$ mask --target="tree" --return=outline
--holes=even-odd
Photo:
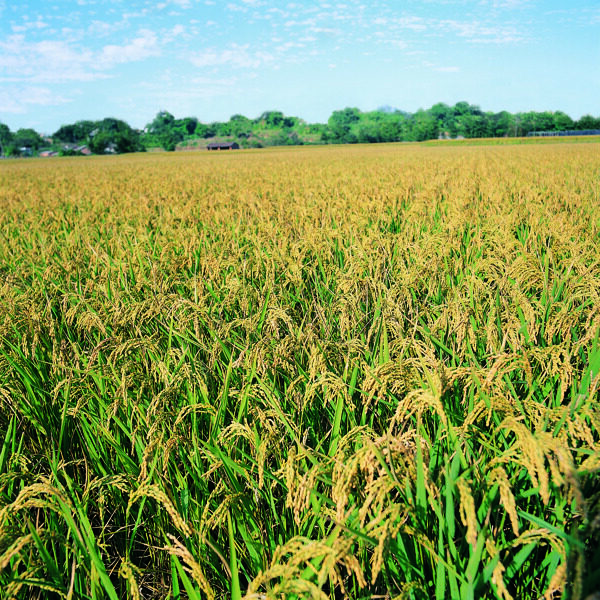
[[[355,123],[359,122],[361,113],[358,108],[346,108],[342,110],[334,111],[328,120],[329,134],[328,138],[335,142],[342,143],[355,143],[358,141],[356,136],[351,130],[351,126]]]
[[[557,131],[564,131],[573,129],[575,124],[571,117],[565,113],[561,111],[556,111],[553,115],[553,129]]]
[[[109,132],[101,131],[97,131],[94,135],[90,137],[88,144],[89,149],[95,154],[104,154],[112,141],[112,137]]]
[[[449,131],[454,116],[454,112],[451,107],[444,103],[438,103],[434,105],[428,110],[436,120],[437,124],[438,131]]]
[[[8,126],[0,122],[0,156],[7,155],[9,151],[9,148],[13,145],[13,141],[14,137]]]
[[[575,128],[579,130],[594,129],[600,129],[600,117],[596,118],[590,115],[583,115],[575,124]]]
[[[156,116],[152,122],[147,127],[149,132],[156,135],[159,135],[173,128],[175,124],[175,120],[174,116],[170,113],[166,111],[160,111]]]
[[[246,117],[240,114],[236,114],[230,117],[229,123],[229,127],[230,135],[233,135],[235,137],[248,137],[252,131],[252,121]]]
[[[78,130],[76,124],[70,124],[66,125],[62,125],[52,136],[53,141],[57,142],[70,143],[76,143],[80,139]]]
[[[438,123],[434,116],[427,111],[419,109],[412,117],[409,121],[408,126],[408,132],[407,139],[411,141],[422,141],[430,139],[436,139],[438,136]]]
[[[460,101],[455,104],[453,108],[453,112],[455,116],[459,116],[467,114],[473,111],[470,110],[470,105],[465,101]]]
[[[26,147],[31,149],[33,151],[37,151],[40,146],[43,142],[43,140],[39,134],[34,130],[30,128],[23,128],[18,130],[14,135],[13,140],[14,145],[18,148]]]
[[[294,127],[299,123],[299,119],[295,117],[285,117],[283,120],[282,124],[283,128],[290,129]]]
[[[265,111],[258,117],[257,122],[264,122],[266,126],[271,128],[280,126],[285,118],[283,113],[280,111]]]
[[[198,125],[198,119],[194,117],[187,117],[177,121],[177,127],[183,130],[184,134],[188,136],[194,135],[195,132]]]
[[[366,123],[359,126],[358,134],[357,138],[359,143],[371,143],[378,142],[382,141],[380,135],[379,127],[377,123]]]
[[[88,144],[91,151],[97,154],[105,153],[111,147],[116,153],[126,153],[144,150],[140,138],[139,132],[133,129],[125,122],[121,120],[113,118],[106,118],[96,123],[96,128],[89,135],[89,139]]]
[[[215,136],[216,132],[216,127],[212,124],[205,124],[198,122],[195,133],[196,136],[204,138],[209,138]]]
[[[72,124],[62,125],[52,136],[53,142],[67,143],[72,144],[79,144],[86,143],[91,132],[98,128],[98,122],[87,120],[82,120]]]
[[[174,151],[178,143],[182,141],[184,137],[181,132],[174,129],[169,129],[171,130],[166,130],[158,136],[159,142],[162,148],[167,151]]]
[[[490,119],[491,123],[491,135],[494,137],[505,137],[510,136],[514,128],[514,117],[508,111],[501,111],[501,112],[493,114]]]

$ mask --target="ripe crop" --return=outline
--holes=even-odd
[[[600,406],[600,155],[597,142],[516,146],[444,146],[390,145],[8,161],[0,165],[0,588],[5,598],[439,598],[584,598],[600,588]]]

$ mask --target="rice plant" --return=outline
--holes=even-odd
[[[433,147],[396,145],[280,149],[219,155],[199,153],[11,161],[0,165],[0,598],[229,598],[249,600],[263,598],[502,598],[587,598],[600,591],[600,156],[597,143]]]

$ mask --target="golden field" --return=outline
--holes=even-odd
[[[0,164],[0,598],[473,598],[587,598],[600,590],[600,146],[599,142],[484,146],[397,144],[9,161]]]

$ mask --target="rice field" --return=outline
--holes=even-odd
[[[0,597],[86,599],[480,599],[598,598],[600,577],[600,143],[479,146],[382,145],[10,161],[0,162]]]

